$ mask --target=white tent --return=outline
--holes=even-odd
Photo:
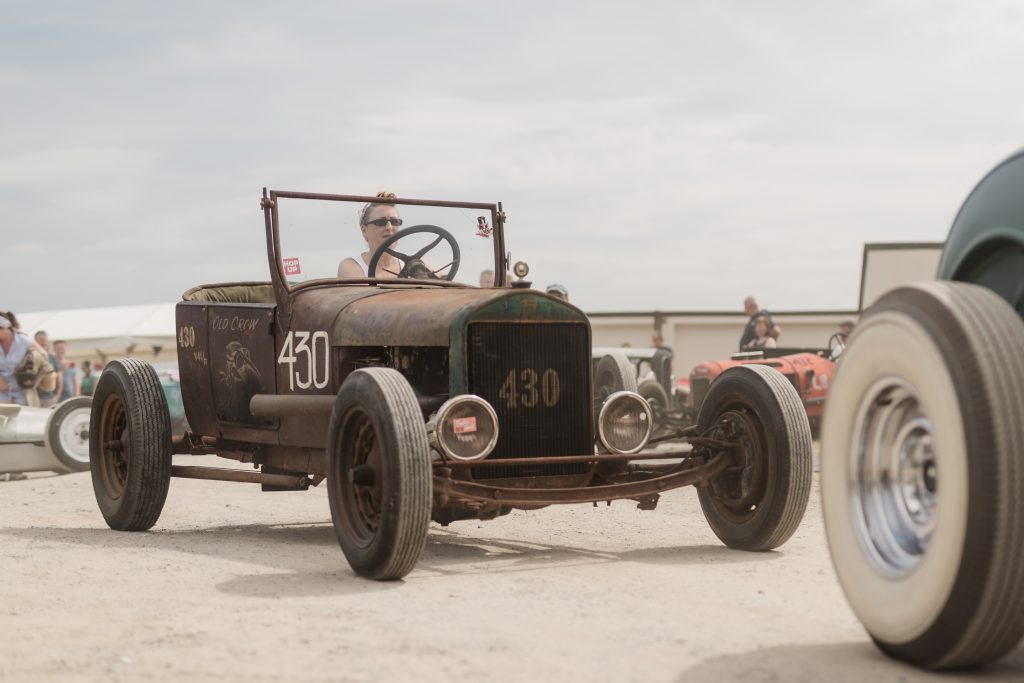
[[[172,360],[176,354],[175,337],[175,303],[45,311],[17,314],[22,331],[31,336],[40,329],[46,331],[51,342],[59,339],[68,341],[68,357],[74,359],[115,357],[133,355],[153,360]]]

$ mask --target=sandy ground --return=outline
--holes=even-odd
[[[151,533],[118,533],[107,529],[96,507],[88,473],[0,483],[0,681],[144,681],[148,680],[341,681],[437,680],[542,681],[822,681],[1024,680],[1024,648],[974,677],[932,676],[888,660],[874,649],[846,605],[828,560],[816,488],[802,528],[779,552],[753,554],[725,549],[708,529],[692,489],[669,492],[655,511],[640,512],[629,502],[517,512],[496,521],[433,526],[419,567],[402,582],[378,583],[356,578],[347,566],[333,534],[325,491],[262,493],[252,485],[174,479],[161,519]],[[224,466],[224,460],[190,458],[188,463]]]

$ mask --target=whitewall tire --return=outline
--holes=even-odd
[[[1024,635],[1024,323],[1002,299],[987,289],[962,283],[934,282],[900,288],[884,296],[862,319],[840,361],[827,402],[822,434],[822,504],[830,551],[841,585],[853,610],[880,648],[890,655],[928,668],[945,669],[980,665],[1009,651]]]

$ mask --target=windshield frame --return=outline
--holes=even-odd
[[[272,281],[279,304],[296,292],[309,288],[336,285],[374,285],[445,286],[464,287],[473,286],[444,280],[398,279],[390,278],[320,278],[289,285],[287,280],[281,255],[280,224],[278,213],[278,198],[361,203],[382,203],[398,205],[443,207],[482,210],[490,213],[494,257],[495,287],[506,287],[507,262],[505,257],[504,230],[505,215],[501,203],[490,203],[398,198],[384,200],[375,196],[347,195],[274,190],[264,188],[261,204],[265,217],[268,259]]]

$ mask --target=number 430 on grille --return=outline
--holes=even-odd
[[[541,403],[547,407],[553,407],[558,404],[560,393],[560,380],[556,370],[549,368],[539,372],[532,368],[527,368],[520,370],[514,369],[510,370],[499,392],[499,396],[509,409],[526,408],[532,408]]]

